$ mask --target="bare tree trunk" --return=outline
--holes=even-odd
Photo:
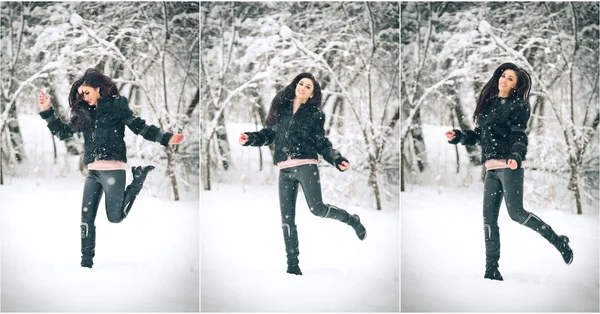
[[[166,147],[167,159],[167,165],[168,163],[167,169],[171,182],[171,184],[173,188],[174,196],[174,200],[177,201],[180,199],[179,195],[177,179],[176,180],[175,167],[175,158],[176,160],[174,149],[173,147],[168,147],[167,149]]]
[[[401,154],[400,158],[401,162],[400,169],[400,191],[403,192],[405,191],[405,178],[404,173],[405,163],[404,144],[404,140],[401,139],[400,148],[400,154]]]
[[[382,208],[381,204],[379,188],[377,175],[378,169],[378,165],[376,159],[372,156],[370,156],[369,159],[370,168],[369,183],[372,187],[374,192],[376,203],[376,208],[377,210],[381,210]]]
[[[211,172],[210,159],[211,161],[210,146],[211,140],[207,138],[205,148],[205,157],[206,155],[205,162],[205,172],[204,170],[205,175],[205,179],[204,190],[209,191],[211,190]]]
[[[535,128],[540,135],[543,130],[543,121],[545,102],[545,97],[541,96],[538,96],[535,102],[533,107],[532,112],[527,131],[528,133]]]
[[[328,135],[329,137],[330,132],[334,125],[335,124],[338,129],[338,132],[343,133],[343,101],[342,97],[336,97],[332,111],[332,115],[330,120],[329,121],[328,126],[325,131],[327,137]],[[340,117],[341,118],[336,118],[336,115]]]
[[[229,144],[228,137],[225,125],[224,112],[219,119],[216,133],[216,137],[220,155],[221,155],[222,159],[222,165],[224,170],[228,170],[229,166],[231,163],[231,149]]]
[[[11,140],[12,144],[14,145],[15,151],[15,157],[18,163],[25,159],[24,143],[22,135],[19,126],[17,113],[16,106],[16,100],[10,108],[8,114],[7,125]]]
[[[572,160],[570,163],[571,169],[571,175],[569,187],[574,193],[577,211],[577,214],[582,214],[581,195],[580,196],[579,181],[579,167],[576,162]]]
[[[50,131],[50,136],[52,140],[53,150],[54,164],[57,164],[57,154],[56,141],[54,136]]]
[[[413,126],[410,132],[412,137],[419,170],[421,172],[425,171],[428,165],[427,161],[426,148],[422,131],[421,125],[420,110],[414,115]]]
[[[2,141],[2,138],[0,134],[0,185],[4,185],[4,179],[3,181],[4,176],[3,173],[4,155],[3,153],[4,147],[5,146],[1,145]]]
[[[200,89],[198,88],[193,99],[192,100],[186,111],[186,115],[188,118],[189,120],[192,116],[192,114],[196,107],[198,106],[199,102],[199,91]]]

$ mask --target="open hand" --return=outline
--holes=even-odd
[[[43,90],[40,89],[41,94],[38,97],[38,102],[42,110],[45,111],[50,109],[50,98],[49,94],[47,97],[44,93]]]
[[[184,135],[182,134],[174,134],[170,139],[168,143],[168,144],[172,145],[176,144],[180,144],[184,139]]]
[[[249,138],[247,134],[243,133],[240,133],[239,142],[242,146],[243,145],[247,142]]]
[[[513,159],[509,159],[508,161],[508,165],[511,170],[516,170],[518,166],[518,163]]]
[[[445,135],[447,137],[448,141],[452,141],[455,137],[455,132],[452,130],[450,130],[446,132]]]
[[[350,164],[348,162],[344,161],[342,161],[338,166],[340,170],[344,171],[350,168]]]

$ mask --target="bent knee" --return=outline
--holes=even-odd
[[[311,206],[309,206],[309,208],[312,214],[319,217],[324,217],[326,214],[328,210],[328,206],[326,204],[322,203],[317,203],[319,204],[314,204]]]
[[[107,215],[109,222],[114,223],[119,223],[124,219],[124,215],[120,214],[109,214]]]
[[[526,220],[529,215],[529,213],[523,209],[522,208],[518,210],[509,211],[509,215],[512,220],[520,224],[521,224]]]

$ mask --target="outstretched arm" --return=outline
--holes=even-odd
[[[240,134],[239,143],[244,146],[261,146],[270,145],[275,140],[275,136],[276,132],[274,127],[267,127],[257,132],[246,132]]]
[[[63,122],[54,115],[54,110],[50,104],[50,95],[46,96],[42,90],[39,91],[41,92],[38,98],[38,102],[42,110],[39,114],[47,123],[48,127],[53,135],[58,136],[60,140],[64,140],[73,136],[74,133],[70,125]]]
[[[127,99],[124,97],[120,97],[115,100],[115,105],[120,108],[126,108],[127,113],[124,122],[134,134],[142,136],[145,140],[156,142],[166,147],[170,145],[179,144],[184,140],[184,134],[175,134],[168,132],[162,130],[156,126],[151,124],[147,124],[146,121],[139,117],[133,115],[133,113],[129,109]]]
[[[325,119],[325,114],[319,110],[318,114],[318,118],[316,130],[316,144],[319,155],[320,153],[326,161],[335,166],[338,170],[343,171],[347,170],[350,166],[349,161],[341,155],[341,153],[333,148],[331,142],[325,135],[324,127]]]
[[[454,144],[463,143],[461,144],[471,146],[480,143],[481,132],[479,127],[477,127],[473,130],[463,130],[455,129],[447,131],[445,134],[449,143]]]

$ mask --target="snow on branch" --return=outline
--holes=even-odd
[[[300,41],[292,37],[288,37],[287,39],[291,40],[299,49],[318,63],[320,62],[325,68],[336,82],[341,89],[342,93],[349,103],[353,113],[354,114],[363,133],[366,134],[367,131],[363,123],[360,114],[356,111],[356,106],[353,101],[352,98],[342,83],[335,72],[329,65],[322,55],[319,55],[313,52],[309,49]]]
[[[431,86],[425,89],[423,93],[414,106],[411,110],[408,117],[403,124],[403,127],[401,131],[401,139],[404,139],[406,137],[412,126],[414,117],[419,110],[424,101],[428,95],[444,84],[451,79],[456,77],[463,76],[467,75],[470,71],[470,67],[467,67],[459,69],[453,70],[450,74],[442,79]]]
[[[131,66],[129,61],[115,44],[104,39],[98,36],[95,31],[89,28],[82,23],[80,24],[76,22],[82,28],[87,32],[89,36],[96,40],[97,42],[116,53],[117,57],[121,60],[123,64],[130,72],[134,77],[136,82],[138,82],[138,86],[144,91],[144,96],[146,97],[149,104],[155,115],[160,116],[157,110],[154,105],[154,102],[150,98],[150,94],[143,83],[137,72]],[[162,126],[162,120],[158,119],[161,128]],[[78,20],[76,17],[75,19],[77,22]]]
[[[205,129],[206,130],[205,134],[209,135],[205,138],[211,138],[217,129],[219,118],[222,114],[226,107],[230,104],[233,97],[245,89],[252,86],[258,81],[268,78],[268,72],[264,71],[256,74],[249,80],[235,89],[229,93],[228,97],[224,100],[212,120]]]
[[[50,62],[45,64],[43,68],[39,71],[31,76],[26,80],[21,83],[9,101],[6,105],[6,109],[4,111],[1,115],[0,120],[0,130],[4,131],[5,123],[8,118],[8,114],[13,104],[16,100],[23,88],[38,78],[42,77],[45,73],[53,69],[61,67],[61,63],[57,61],[53,61],[55,62]]]

